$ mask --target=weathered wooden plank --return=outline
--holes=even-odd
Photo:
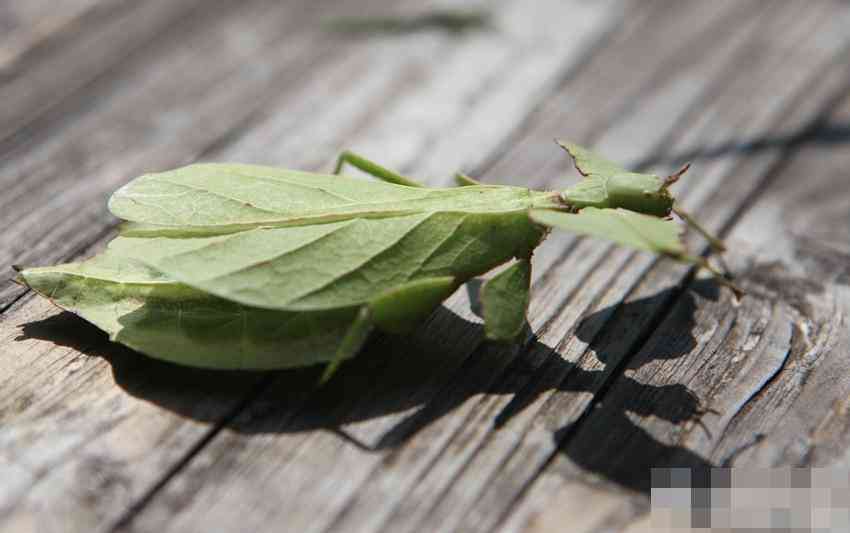
[[[677,307],[637,356],[629,379],[642,383],[643,390],[637,392],[619,380],[605,397],[603,405],[562,452],[570,459],[558,458],[531,490],[506,530],[535,529],[535,524],[551,523],[557,504],[587,490],[573,482],[576,462],[605,480],[646,492],[647,472],[634,469],[635,463],[645,466],[791,466],[844,464],[848,442],[842,409],[848,393],[846,353],[850,337],[846,323],[850,315],[846,282],[846,237],[834,243],[802,238],[801,228],[780,215],[785,209],[803,204],[812,192],[827,190],[833,199],[848,189],[842,173],[834,171],[846,162],[846,156],[817,146],[817,129],[810,132],[812,145],[770,181],[770,188],[737,226],[730,241],[745,255],[740,261],[749,295],[737,310],[726,297],[713,301],[696,292],[697,310],[685,310],[697,327],[687,335],[696,348],[676,360],[655,360],[659,348],[682,336]],[[835,226],[846,228],[847,213],[828,209],[817,224],[807,220],[805,230],[832,232]],[[676,398],[660,391],[674,382],[690,397],[689,407],[670,405]],[[632,498],[631,507],[637,512],[646,510],[646,499]],[[712,412],[701,414],[693,410],[699,402]],[[847,103],[839,114],[847,116]],[[838,81],[846,83],[846,71]],[[802,170],[808,178],[801,184]],[[625,527],[622,519],[615,527]]]
[[[134,53],[144,48],[169,26],[177,25],[203,4],[195,0],[137,2],[100,0],[99,2],[73,2],[39,15],[37,19],[5,39],[0,60],[0,71],[5,82],[0,85],[0,98],[5,103],[0,110],[0,153],[4,154],[13,148],[31,140],[32,131],[24,127],[39,119],[44,122],[61,114],[55,108]],[[78,99],[68,104],[78,107],[82,103]],[[219,4],[219,10],[227,7]]]
[[[0,80],[9,78],[18,67],[23,64],[28,55],[39,48],[56,39],[96,9],[100,10],[111,4],[105,0],[72,0],[58,5],[54,2],[38,0],[23,2],[6,2],[0,6],[0,76]]]
[[[354,471],[360,471],[362,463],[366,461],[361,452],[351,447],[334,445],[334,439],[318,436],[310,439],[295,439],[288,437],[280,437],[281,441],[292,441],[289,446],[274,447],[266,441],[252,450],[250,461],[246,459],[243,468],[246,472],[239,474],[247,480],[253,479],[250,473],[256,468],[267,470],[268,464],[250,466],[250,462],[261,463],[264,454],[286,456],[284,450],[294,448],[298,450],[298,454],[295,459],[285,465],[275,462],[275,468],[283,471],[275,473],[275,479],[286,479],[288,484],[295,484],[294,488],[288,485],[282,488],[276,483],[268,489],[275,490],[276,497],[272,498],[275,502],[286,501],[298,498],[304,498],[303,505],[310,505],[310,502],[319,499],[318,493],[328,488],[315,480],[317,475],[324,480],[338,480],[345,472],[346,480],[355,476]],[[373,404],[371,413],[366,409],[347,415],[343,414],[342,417],[351,416],[358,420],[364,413],[367,420],[367,425],[375,431],[369,433],[380,435],[379,427],[386,427],[385,420],[393,417],[388,415],[383,411],[375,412],[375,404],[383,406],[383,410],[390,409],[394,410],[398,403],[393,403],[394,395],[403,396],[404,386],[400,390],[388,393],[389,402],[380,393],[370,392],[368,394],[378,394],[380,399],[370,398],[369,402]],[[214,479],[223,475],[229,478],[234,474],[229,470],[231,463],[227,462],[220,471],[217,467],[203,467],[196,470],[189,464],[189,473],[185,478],[178,476],[174,490],[174,495],[168,494],[169,489],[167,486],[165,498],[168,503],[181,492],[179,483],[197,483],[197,479]],[[204,497],[202,501],[190,504],[195,508],[208,510],[210,504],[227,506],[221,502],[221,498],[227,498],[223,493],[225,489],[219,490],[211,486],[198,497]],[[210,449],[218,448],[219,457],[226,461],[232,460],[232,455],[224,451],[237,443],[242,444],[244,440],[237,436],[232,439],[216,440]],[[427,449],[430,443],[440,439],[435,439],[436,429],[420,442],[410,447],[412,455]],[[327,481],[334,484],[334,496],[340,491],[346,491],[351,490],[347,485],[343,486],[341,482]],[[357,383],[350,383],[346,380],[346,387],[364,394],[372,389],[361,389]],[[470,372],[465,379],[472,388],[481,383],[469,377],[470,373],[473,377],[477,372]],[[388,489],[382,495],[388,497],[389,487],[396,488],[398,486],[385,479],[382,486]],[[399,373],[381,367],[381,372],[385,375],[390,375],[398,380]],[[163,513],[152,523],[161,524],[166,518],[165,511],[160,509],[157,513]],[[279,502],[276,509],[262,509],[262,513],[279,512],[286,512],[279,510]],[[464,424],[469,421],[460,417],[450,423]],[[406,410],[406,405],[415,404],[416,399],[401,406],[402,411]],[[361,374],[359,369],[351,373],[351,379]],[[397,465],[396,457],[385,459],[392,462],[393,467]],[[269,405],[275,405],[273,394],[267,401]],[[481,366],[486,365],[482,361],[492,362],[492,359],[486,360],[482,354]],[[315,409],[305,411],[312,414],[312,418],[316,417]],[[293,521],[293,515],[290,511],[286,516]],[[356,431],[356,427],[350,426],[345,429]],[[366,504],[362,509],[375,509]],[[588,292],[587,297],[592,300],[594,296]],[[186,501],[180,500],[179,505],[185,505]],[[446,321],[439,325],[446,328]],[[450,353],[449,359],[455,360]],[[141,528],[154,527],[145,525]],[[439,429],[446,430],[445,425]],[[190,521],[186,518],[184,525]],[[200,519],[196,514],[193,518]],[[488,352],[486,356],[494,355]],[[623,261],[628,257],[622,256]],[[439,407],[434,410],[442,411]],[[273,450],[280,452],[276,455]],[[168,508],[166,503],[163,508]],[[430,333],[432,339],[434,333]],[[278,431],[284,431],[279,427]],[[379,462],[381,458],[374,460]],[[315,510],[313,514],[320,512]],[[436,332],[438,328],[432,330]],[[423,356],[427,355],[427,350]],[[409,364],[407,370],[410,371]],[[298,423],[293,424],[298,427]],[[447,434],[451,435],[451,430]]]
[[[38,447],[34,445],[33,456],[16,458],[8,467],[12,468],[29,463],[39,474],[16,488],[6,501],[10,507],[14,504],[15,512],[9,520],[26,521],[41,518],[35,511],[39,501],[50,501],[62,492],[68,492],[66,483],[74,483],[81,477],[92,475],[92,465],[96,463],[98,479],[123,478],[121,483],[96,485],[81,495],[103,492],[102,504],[86,499],[82,502],[72,496],[61,510],[70,513],[75,506],[79,507],[74,514],[56,513],[53,517],[74,518],[79,524],[87,526],[97,525],[101,527],[141,494],[145,487],[154,485],[156,477],[165,474],[164,465],[178,464],[183,454],[206,436],[204,423],[192,424],[175,429],[173,425],[179,418],[172,415],[162,418],[151,415],[157,408],[129,398],[113,386],[108,376],[108,365],[103,361],[91,364],[96,380],[89,378],[79,383],[75,377],[80,373],[66,374],[69,368],[62,363],[79,354],[71,348],[47,355],[40,354],[50,343],[31,340],[21,342],[34,343],[38,346],[20,345],[20,365],[16,368],[10,368],[5,380],[9,390],[15,390],[14,397],[39,397],[36,391],[58,381],[81,396],[96,395],[104,402],[118,404],[116,408],[105,413],[103,417],[91,416],[90,424],[83,424],[77,435],[89,436],[93,444],[78,444],[83,447],[39,463]],[[374,44],[360,54],[357,62],[346,61],[333,72],[320,72],[305,89],[315,88],[339,78],[339,83],[344,83],[342,74],[348,74],[366,66],[370,60],[381,66],[380,77],[391,87],[392,73],[398,73],[393,67],[404,69],[410,67],[410,59],[398,54],[399,43],[377,43],[381,54],[377,56]],[[43,410],[24,403],[10,416],[16,420],[26,421],[31,414],[37,422],[23,422],[24,426],[31,429],[25,437],[35,443],[48,436],[47,430],[51,424],[68,416],[57,402],[50,403],[51,407]],[[19,335],[18,326],[35,321],[35,316],[44,317],[51,315],[46,304],[35,301],[19,305],[3,322],[2,329],[7,336]],[[356,120],[362,113],[369,113],[369,109],[358,109],[350,102],[337,98],[338,105],[328,104],[327,120],[342,119],[342,123]],[[161,369],[147,368],[140,371],[131,368],[129,377],[124,375],[115,365],[116,381],[134,390],[142,390],[144,386],[132,378],[136,374],[147,375],[149,380],[169,371],[170,367]],[[134,460],[129,467],[123,446],[137,416],[144,418],[151,425],[145,425],[148,438],[132,437],[132,452]],[[311,107],[321,104],[320,99],[309,99],[301,94],[290,97],[300,102],[305,99],[309,104],[301,108],[284,98],[280,99],[280,107],[296,114],[302,120]],[[412,57],[419,60],[421,54],[433,55],[434,51],[446,47],[444,38],[435,40],[433,36],[418,37],[419,42],[408,44],[424,50]],[[186,399],[187,405],[182,408],[170,399],[162,402],[165,412],[176,411],[193,418],[199,418],[192,406],[199,400],[191,395]],[[221,403],[209,408],[210,412],[219,412],[219,419],[226,415],[237,395],[221,397]],[[38,365],[29,365],[26,361],[28,355],[36,358],[44,364],[58,366],[55,373],[45,371]],[[19,427],[15,430],[8,430],[10,448],[14,448],[24,430]],[[257,141],[262,141],[265,134],[276,129],[260,126]],[[159,447],[162,440],[167,441],[169,453],[163,454]],[[305,380],[303,373],[293,380],[293,384],[303,384]],[[37,327],[28,326],[31,336],[41,335]],[[43,336],[55,335],[56,330],[46,327],[47,331]],[[362,107],[364,100],[356,91],[354,96]],[[29,488],[25,501],[16,500]],[[90,386],[92,390],[81,393],[77,389]],[[455,46],[465,44],[451,40],[448,44]],[[377,94],[386,98],[386,88]],[[345,130],[336,134],[338,143]],[[162,390],[163,397],[174,391]],[[200,405],[210,405],[201,398]],[[375,59],[386,59],[388,65]],[[180,446],[177,440],[183,440],[185,446]],[[371,80],[372,76],[364,76],[363,80]],[[364,92],[355,83],[352,87]],[[108,451],[117,446],[114,454]],[[94,347],[85,351],[99,351]],[[160,403],[154,398],[149,398],[155,403]],[[93,455],[98,461],[89,460]],[[125,160],[115,164],[126,164]],[[372,85],[373,90],[381,89]],[[116,419],[112,414],[121,415]],[[88,416],[94,413],[85,411]],[[114,461],[107,459],[114,456]]]
[[[96,330],[80,326],[71,315],[61,314],[45,320],[44,310],[32,305],[15,315],[23,324],[6,320],[3,324],[4,364],[17,374],[17,382],[4,379],[3,430],[0,439],[0,470],[5,478],[0,493],[0,528],[11,531],[102,531],[144,493],[151,481],[180,461],[187,451],[182,445],[188,440],[199,440],[210,431],[209,422],[231,413],[261,377],[254,375],[228,376],[169,367],[126,350],[117,349]],[[179,402],[181,390],[191,386],[195,402],[180,415],[160,416],[150,405],[169,405]],[[26,350],[26,359],[17,355]],[[148,451],[157,450],[154,458]],[[18,364],[6,365],[10,359]]]
[[[828,243],[805,242],[820,253],[810,262],[805,261],[797,228],[785,221],[784,213],[805,212],[806,196],[821,188],[837,199],[848,186],[836,171],[846,159],[839,150],[819,149],[817,139],[836,139],[828,134],[835,119],[809,130],[808,119],[834,95],[846,95],[847,68],[839,55],[802,97],[779,112],[793,110],[781,123],[760,135],[732,134],[720,142],[683,150],[707,161],[717,158],[746,158],[715,196],[717,204],[752,195],[752,188],[736,180],[749,174],[764,175],[756,207],[738,222],[730,240],[737,259],[735,265],[750,293],[738,308],[724,295],[711,295],[698,280],[680,299],[657,330],[602,399],[602,405],[588,417],[530,489],[505,525],[505,530],[548,531],[557,520],[569,518],[556,510],[565,502],[581,497],[589,490],[577,478],[594,478],[635,491],[620,495],[619,517],[605,509],[592,513],[597,523],[624,530],[631,517],[646,512],[649,466],[776,465],[827,464],[844,455],[847,443],[843,425],[827,429],[822,442],[827,453],[816,462],[817,428],[828,428],[847,393],[843,357],[847,344],[847,292],[839,280],[845,271],[840,242],[846,242],[846,230]],[[821,224],[806,220],[806,230],[835,236],[835,227],[846,228],[847,210],[826,209]],[[813,143],[794,163],[785,166],[789,151]],[[823,371],[810,387],[804,378],[819,372]],[[646,526],[644,520],[631,524],[636,530]],[[595,348],[597,355],[608,351],[604,344]],[[838,114],[847,116],[847,104]],[[563,408],[556,402],[549,409]],[[660,279],[675,279],[667,273]]]
[[[850,217],[845,200],[850,189],[846,176],[848,153],[836,144],[843,136],[833,137],[834,127],[842,128],[850,118],[850,104],[845,85],[840,106],[820,123],[796,137],[793,147],[784,148],[781,143],[773,150],[800,150],[793,159],[782,166],[752,209],[740,220],[731,236],[734,242],[750,253],[746,260],[745,278],[755,299],[781,309],[785,315],[780,323],[789,338],[781,367],[752,394],[745,395],[736,390],[718,397],[711,389],[705,403],[711,406],[718,402],[722,415],[715,423],[708,414],[705,418],[709,429],[719,425],[723,433],[695,442],[711,461],[754,466],[800,465],[811,466],[846,465],[849,441],[845,414],[849,383],[847,354],[850,347],[850,299],[849,278]],[[710,380],[701,372],[691,379],[700,385]],[[729,365],[725,352],[716,365]],[[848,78],[848,69],[843,68],[844,78]],[[732,351],[733,359],[742,355]],[[681,379],[678,371],[672,378]]]
[[[491,158],[510,134],[573,67],[582,63],[588,51],[606,44],[611,33],[595,30],[611,16],[609,8],[614,2],[606,1],[597,6],[589,7],[571,1],[556,18],[547,19],[537,10],[516,4],[500,19],[497,33],[483,34],[460,52],[446,58],[443,63],[444,74],[411,87],[391,108],[385,109],[370,127],[351,140],[351,148],[383,162],[390,167],[413,173],[435,186],[452,186],[454,173],[459,169],[476,167],[486,158]],[[461,150],[458,146],[475,146],[476,150]]]

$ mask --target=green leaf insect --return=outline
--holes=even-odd
[[[554,226],[710,269],[721,282],[739,291],[703,258],[686,252],[673,212],[704,234],[713,248],[722,251],[722,243],[704,231],[677,206],[668,189],[687,168],[667,178],[629,172],[581,147],[563,143],[584,179],[566,191],[537,191],[515,186],[486,185],[458,173],[458,188],[429,188],[352,153],[342,153],[333,175],[238,164],[198,164],[137,178],[115,192],[108,203],[112,213],[125,221],[105,252],[83,262],[21,270],[18,281],[109,333],[111,339],[151,356],[184,365],[228,369],[272,369],[328,363],[323,379],[328,379],[342,360],[355,356],[373,329],[400,335],[419,325],[462,284],[503,264],[509,264],[485,283],[480,293],[487,339],[514,342],[523,332],[529,300],[532,253]],[[340,174],[346,163],[378,179],[369,181]]]

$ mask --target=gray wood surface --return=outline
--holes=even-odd
[[[8,282],[0,290],[0,531],[611,531],[648,529],[649,469],[654,466],[847,465],[850,328],[850,89],[850,6],[843,2],[558,0],[486,2],[493,19],[487,27],[458,34],[432,29],[403,34],[350,35],[330,32],[324,22],[339,17],[425,12],[439,5],[408,0],[180,1],[75,0],[70,2],[12,1],[0,10],[0,266],[52,264],[93,254],[112,236],[116,222],[104,209],[110,192],[136,175],[200,160],[254,162],[326,170],[340,150],[347,147],[439,186],[458,168],[489,182],[558,189],[576,177],[552,138],[573,138],[637,168],[671,171],[687,160],[694,166],[676,189],[687,207],[731,244],[727,262],[749,295],[739,303],[699,273],[654,257],[555,232],[536,253],[529,335],[517,347],[485,344],[472,288],[458,292],[410,337],[377,336],[318,393],[311,386],[321,369],[265,373],[214,373],[160,363],[108,342],[97,329]]]

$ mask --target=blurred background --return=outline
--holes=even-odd
[[[389,372],[354,390],[376,401],[338,423],[381,450],[363,451],[337,435],[299,482],[250,466],[259,453],[254,433],[274,433],[272,457],[283,457],[297,446],[285,431],[242,420],[221,447],[210,446],[210,465],[234,448],[254,451],[201,478],[193,488],[226,472],[250,491],[294,490],[251,517],[234,516],[239,490],[202,504],[166,499],[162,513],[145,515],[149,529],[161,530],[175,512],[197,525],[269,528],[279,514],[295,524],[369,530],[394,524],[411,530],[521,528],[558,529],[568,511],[623,525],[645,510],[649,466],[722,464],[733,460],[760,465],[845,461],[849,438],[842,421],[850,388],[846,359],[850,261],[850,4],[842,0],[494,0],[489,2],[398,0],[4,0],[0,7],[0,267],[57,264],[93,254],[113,235],[117,221],[105,209],[110,192],[140,174],[201,161],[234,161],[329,172],[339,151],[347,148],[434,186],[447,186],[458,169],[486,182],[560,190],[578,178],[554,138],[588,145],[628,168],[666,174],[690,162],[692,168],[674,188],[685,207],[729,242],[728,265],[752,297],[741,308],[684,268],[557,232],[536,255],[535,293],[529,319],[535,337],[517,351],[483,349],[471,341],[478,321],[462,294],[447,304],[463,321],[442,317],[407,341],[390,341],[384,353],[424,353],[439,337],[444,374]],[[58,336],[54,332],[19,336],[19,325],[56,314],[5,278],[0,286],[0,353],[16,354],[3,375],[11,402],[23,406],[2,423],[67,425],[67,405],[32,412],[29,401],[55,386],[68,392],[80,443],[100,434],[102,412],[125,416],[159,436],[178,426],[187,436],[164,455],[158,440],[121,425],[97,453],[111,458],[127,442],[135,442],[131,462],[74,463],[84,475],[65,474],[27,508],[36,517],[42,501],[60,502],[95,471],[121,477],[123,483],[77,494],[59,509],[88,526],[110,523],[158,489],[191,457],[207,445],[205,430],[230,425],[233,399],[209,390],[194,394],[193,373],[153,392],[102,361],[128,358],[84,330],[81,320],[60,323],[66,342],[49,372],[41,367]],[[442,459],[442,436],[475,429],[465,460]],[[49,449],[53,433],[1,433],[10,457],[38,441]],[[416,436],[423,463],[366,460],[374,453],[390,455]],[[351,482],[346,498],[324,499],[310,475]],[[67,370],[96,344],[101,357],[81,375]],[[38,484],[28,477],[0,506],[10,509]],[[575,488],[578,477],[608,483],[614,492]],[[110,409],[97,411],[79,398],[110,398]],[[51,460],[33,453],[26,464],[47,471]],[[719,412],[692,425],[700,403]],[[151,364],[147,376],[172,376],[173,368]],[[361,489],[371,514],[350,506]],[[393,499],[418,493],[415,510]],[[689,234],[688,243],[699,253],[705,244]],[[610,502],[582,508],[581,501]]]

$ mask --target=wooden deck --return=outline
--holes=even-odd
[[[426,3],[414,1],[229,0],[13,0],[0,6],[0,267],[9,279],[12,264],[45,265],[91,256],[111,237],[116,223],[104,206],[109,193],[138,174],[199,160],[252,162],[326,171],[339,150],[347,147],[438,186],[458,168],[489,182],[557,188],[576,179],[568,159],[551,141],[555,136],[585,143],[633,167],[665,172],[688,160],[694,166],[676,190],[700,219],[729,240],[728,262],[749,295],[737,306],[729,293],[678,264],[556,231],[536,254],[529,336],[521,347],[487,344],[467,291],[459,291],[409,339],[378,336],[318,394],[310,389],[319,370],[250,374],[197,371],[160,363],[110,343],[97,329],[4,280],[0,288],[0,531],[270,531],[637,531],[648,524],[650,466],[843,465],[850,463],[850,6],[842,1],[493,0],[491,25],[461,34],[431,29],[368,35],[329,31],[328,18],[422,12]]]

